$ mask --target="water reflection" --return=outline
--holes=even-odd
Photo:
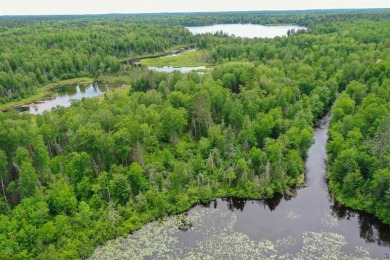
[[[297,242],[285,252],[291,254],[298,254],[302,249],[305,242],[303,238],[308,231],[323,236],[328,235],[345,239],[346,245],[341,248],[341,252],[357,257],[356,248],[364,248],[373,257],[377,258],[382,257],[385,252],[390,250],[390,226],[382,224],[378,219],[371,215],[344,207],[332,199],[329,195],[325,178],[326,172],[326,152],[325,147],[327,140],[328,115],[324,120],[319,123],[315,133],[315,141],[309,150],[306,165],[306,179],[304,185],[295,189],[285,195],[277,194],[272,198],[260,201],[230,198],[217,199],[211,203],[215,209],[224,212],[229,212],[235,216],[234,230],[249,237],[255,241],[269,240],[274,242],[287,237],[291,237]],[[191,233],[179,237],[187,241],[191,241]]]
[[[243,212],[246,204],[248,201],[254,203],[256,203],[260,205],[263,205],[264,208],[268,207],[270,211],[274,211],[280,203],[283,200],[287,201],[294,197],[293,195],[283,195],[278,193],[271,198],[263,200],[250,200],[242,198],[237,198],[231,197],[221,198],[222,201],[227,204],[228,209],[233,212],[238,210],[239,211]],[[199,203],[199,205],[205,208],[211,208],[211,204],[214,209],[218,208],[218,200],[212,200],[214,201],[209,201],[205,203]]]
[[[309,150],[305,166],[306,170],[306,176],[305,185],[296,189],[286,196],[277,193],[272,199],[262,200],[252,200],[232,198],[220,198],[202,205],[196,206],[186,213],[184,219],[179,221],[175,218],[168,218],[166,227],[156,226],[156,223],[151,223],[127,238],[129,242],[123,252],[138,256],[142,253],[132,246],[139,244],[141,249],[147,247],[144,254],[155,258],[160,257],[164,258],[183,259],[189,256],[193,259],[203,259],[207,256],[212,256],[216,259],[236,259],[240,258],[255,259],[268,259],[272,258],[289,259],[382,259],[385,254],[390,252],[390,226],[383,224],[374,216],[347,208],[339,204],[330,197],[324,177],[326,173],[326,156],[327,128],[330,117],[326,117],[315,131],[315,141]],[[113,246],[106,246],[97,250],[97,255],[101,254],[107,258],[106,252],[112,249],[115,256],[121,253],[113,240]],[[153,243],[156,234],[163,234],[162,238]],[[186,232],[180,231],[183,225]],[[165,251],[159,252],[162,247]]]
[[[350,221],[356,219],[359,226],[359,236],[368,243],[374,243],[382,247],[390,247],[390,225],[383,224],[373,215],[346,207],[330,198],[331,214],[339,220],[345,220]],[[238,211],[243,212],[247,204],[256,204],[263,205],[264,209],[268,208],[271,212],[276,210],[276,209],[281,202],[290,200],[297,194],[295,193],[288,195],[277,194],[272,198],[259,201],[239,198],[222,198],[221,201],[226,203],[228,210],[232,212]],[[215,200],[201,205],[208,209],[212,204],[214,209],[218,208],[218,200]]]
[[[222,201],[226,202],[230,211],[234,211],[238,210],[242,212],[244,209],[245,205],[248,200],[246,199],[238,198],[234,198],[228,197],[230,198],[222,198]]]
[[[350,220],[357,217],[359,225],[360,233],[360,237],[364,239],[369,243],[375,243],[381,246],[390,246],[390,225],[386,225],[381,222],[374,216],[361,211],[357,211],[346,207],[335,201],[331,204],[332,214],[340,220]]]
[[[264,205],[264,209],[265,209],[267,205],[270,211],[274,211],[276,208],[281,202],[283,198],[283,195],[281,194],[276,194],[273,198],[267,199],[266,199],[262,201]]]
[[[169,66],[157,67],[149,66],[148,69],[153,70],[159,72],[166,72],[171,73],[175,71],[179,71],[180,73],[187,74],[191,72],[192,71],[203,70],[207,68],[205,66],[191,67],[175,67]],[[199,74],[203,74],[205,72],[198,72]]]
[[[62,86],[49,90],[50,93],[56,93],[53,97],[36,101],[30,104],[12,108],[20,112],[28,112],[32,114],[40,114],[44,112],[52,109],[58,106],[66,107],[70,106],[73,100],[79,100],[83,98],[88,98],[97,96],[102,94],[108,91],[112,88],[118,87],[118,84],[103,84],[94,82],[96,83],[84,85],[66,85]]]

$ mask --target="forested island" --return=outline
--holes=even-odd
[[[370,10],[167,14],[78,16],[0,17],[0,108],[4,109],[47,96],[45,90],[65,83],[96,82],[119,83],[121,87],[100,97],[75,101],[70,108],[58,107],[37,116],[15,111],[0,112],[0,255],[2,259],[76,259],[90,256],[96,247],[111,239],[131,233],[147,223],[165,216],[186,211],[196,204],[220,197],[263,199],[279,194],[289,194],[290,188],[303,183],[307,152],[313,141],[313,128],[326,113],[332,113],[327,147],[328,155],[328,177],[331,194],[342,204],[374,214],[384,223],[390,223],[390,12],[386,9]],[[232,37],[222,32],[193,35],[184,26],[222,24],[247,23],[270,25],[291,24],[306,26],[307,30],[289,31],[287,36],[269,39]],[[187,74],[158,72],[131,65],[125,61],[155,57],[188,47],[195,48],[194,53],[177,57],[176,66],[184,62],[209,67],[201,73],[194,71]]]

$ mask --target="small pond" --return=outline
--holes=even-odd
[[[237,37],[252,38],[273,38],[278,36],[282,37],[287,35],[288,30],[293,30],[298,31],[296,30],[302,29],[306,30],[306,27],[299,26],[295,25],[274,25],[270,26],[254,24],[215,24],[217,25],[203,26],[185,27],[193,34],[215,33],[222,31],[229,35],[233,35]]]
[[[30,104],[18,106],[13,108],[14,109],[21,112],[27,112],[31,114],[41,114],[45,111],[47,111],[58,106],[67,107],[71,105],[72,100],[79,100],[83,98],[88,98],[95,97],[104,93],[108,91],[112,88],[119,86],[117,84],[113,84],[93,83],[94,84],[80,85],[67,85],[58,87],[48,90],[49,93],[54,93],[54,96],[49,98],[36,101]]]

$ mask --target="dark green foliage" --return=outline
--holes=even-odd
[[[348,206],[373,213],[386,223],[390,223],[390,184],[389,180],[390,154],[390,104],[386,96],[378,95],[378,93],[384,93],[388,83],[377,84],[375,89],[369,90],[369,84],[365,83],[364,78],[360,78],[359,82],[353,81],[348,84],[340,99],[336,101],[333,107],[333,116],[329,132],[331,136],[327,147],[329,155],[329,185],[336,198]],[[384,73],[388,79],[390,75],[387,68],[382,67],[383,71],[376,75]],[[389,64],[388,60],[382,62]]]
[[[118,75],[132,85],[128,95],[106,95],[105,100],[89,99],[74,102],[70,108],[61,108],[36,116],[12,112],[0,114],[0,175],[2,200],[0,204],[0,255],[4,258],[75,259],[88,257],[96,246],[112,238],[132,232],[148,222],[172,213],[188,210],[191,205],[220,196],[233,196],[251,198],[269,198],[277,192],[283,193],[302,179],[306,153],[312,141],[312,129],[317,119],[324,115],[334,103],[328,148],[330,165],[329,170],[330,186],[336,197],[349,205],[372,212],[387,222],[390,208],[389,171],[389,102],[389,20],[377,21],[377,17],[388,17],[388,12],[356,13],[346,10],[346,14],[290,13],[280,15],[271,12],[266,16],[247,14],[228,15],[208,14],[190,19],[184,15],[82,18],[49,20],[1,20],[0,33],[9,36],[0,46],[0,95],[3,101],[32,94],[35,87],[60,78],[104,74]],[[210,52],[217,63],[212,72],[204,74],[157,73],[140,68],[119,67],[119,60],[157,52],[185,43],[194,43]],[[183,28],[172,24],[198,24],[216,22],[235,22],[242,21],[276,23],[280,22],[311,23],[307,33],[290,31],[289,37],[270,39],[248,39],[232,38],[222,34],[193,36]],[[337,91],[345,89],[337,101]],[[38,35],[34,29],[43,29]]]
[[[0,36],[2,40],[0,44],[0,104],[15,99],[25,98],[35,93],[37,88],[49,83],[64,79],[89,76],[94,77],[103,74],[117,73],[121,70],[121,61],[133,59],[141,55],[163,52],[176,46],[190,44],[193,40],[193,36],[182,27],[162,24],[137,24],[128,20],[79,18],[71,20],[44,21],[28,23],[20,27],[13,28],[13,25],[17,24],[19,20],[14,20],[14,24],[8,24],[6,19],[0,19]],[[138,88],[147,90],[147,83],[140,80]]]

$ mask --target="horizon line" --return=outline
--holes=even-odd
[[[339,10],[344,11],[352,10],[350,11],[365,10],[390,10],[390,7],[376,7],[372,8],[330,8],[308,9],[300,9],[270,10],[241,10],[233,11],[235,10],[219,11],[197,11],[193,12],[189,11],[162,12],[149,12],[127,13],[86,13],[78,14],[74,13],[40,14],[1,14],[0,17],[29,17],[50,16],[92,16],[97,15],[95,16],[114,15],[147,15],[170,14],[194,14],[217,13],[238,13],[261,12],[302,12],[309,11],[307,12],[314,11],[335,11]]]

